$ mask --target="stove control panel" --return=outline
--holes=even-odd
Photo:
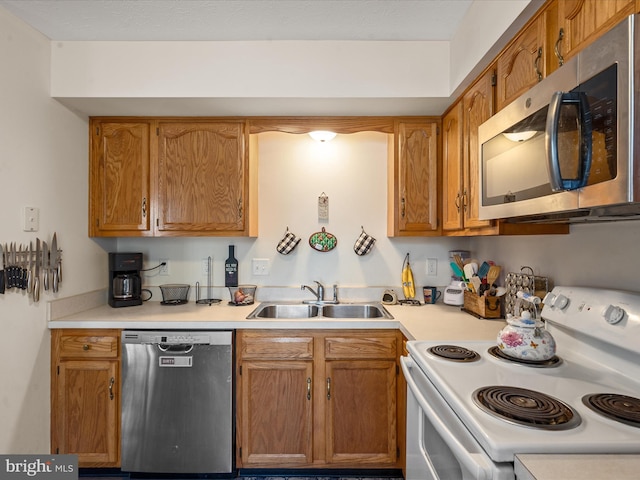
[[[561,326],[568,332],[575,331],[604,343],[629,350],[636,351],[640,334],[640,293],[626,291],[584,287],[570,287],[556,286],[553,291],[545,296],[544,305],[541,316],[548,324]]]

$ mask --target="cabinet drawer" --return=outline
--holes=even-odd
[[[395,334],[381,336],[377,335],[361,336],[327,336],[324,343],[325,347],[325,359],[357,359],[370,358],[383,359],[381,358],[395,359],[397,351],[397,339]]]
[[[59,335],[58,346],[58,354],[59,358],[118,358],[118,337],[109,335],[86,335],[64,334]]]
[[[241,355],[243,359],[309,359],[313,358],[313,336],[309,335],[303,335],[299,336],[287,334],[289,332],[283,332],[282,335],[276,334],[267,334],[248,332],[243,332],[241,336]]]

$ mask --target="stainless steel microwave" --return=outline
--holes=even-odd
[[[519,221],[607,220],[640,215],[640,135],[634,135],[640,123],[637,101],[640,84],[640,59],[635,58],[640,49],[639,16],[630,16],[531,89],[480,126],[479,215],[482,220],[504,218]]]

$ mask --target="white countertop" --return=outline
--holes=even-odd
[[[516,455],[515,470],[517,480],[573,480],[596,479],[635,480],[639,478],[640,466],[640,455],[620,455],[616,454],[606,455],[583,454],[567,455],[537,454]]]
[[[140,306],[113,308],[108,305],[102,305],[66,315],[48,315],[51,320],[47,323],[50,329],[66,328],[169,329],[277,329],[281,328],[302,329],[374,329],[398,328],[411,340],[469,340],[494,339],[504,325],[504,320],[482,320],[463,312],[457,307],[441,304],[414,306],[399,305],[385,306],[394,319],[335,319],[320,317],[312,319],[245,319],[259,304],[244,306],[230,306],[227,302],[211,305],[199,305],[194,302],[182,305],[168,306],[157,302],[149,301]]]

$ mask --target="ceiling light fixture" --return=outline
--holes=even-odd
[[[309,132],[309,136],[315,140],[319,142],[324,142],[331,141],[336,135],[336,133],[331,131],[317,130],[318,131],[313,131]]]

